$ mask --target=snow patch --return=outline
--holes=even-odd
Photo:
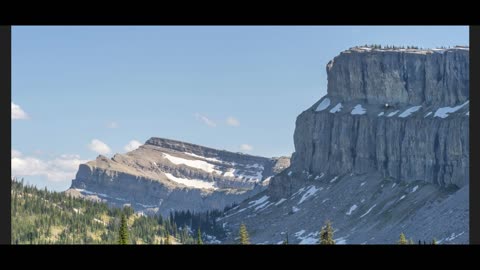
[[[192,153],[189,153],[185,152],[185,154],[193,157],[204,159],[208,161],[223,163],[224,163],[224,162],[218,159],[214,158],[209,158],[202,156],[197,155]]]
[[[292,212],[295,213],[301,210],[299,209],[301,208],[298,208],[294,206],[292,208]]]
[[[387,117],[391,117],[398,113],[399,111],[400,110],[395,110],[397,111],[392,112],[387,115]]]
[[[343,107],[341,103],[339,103],[329,111],[331,112],[329,113],[335,113],[341,111],[341,110]]]
[[[466,116],[469,116],[469,110],[466,114]]]
[[[317,111],[322,111],[326,109],[330,104],[330,99],[328,98],[323,99],[322,101],[317,107],[316,111],[319,112]]]
[[[469,104],[469,101],[466,101],[466,102],[460,105],[453,107],[444,107],[440,108],[435,112],[434,117],[437,117],[444,118],[448,117],[450,113],[453,113],[457,111],[466,105]]]
[[[297,237],[298,238],[299,237],[306,232],[305,230],[301,230],[299,231],[294,234],[296,238]]]
[[[284,198],[283,198],[281,199],[277,202],[274,204],[277,206],[281,204],[287,200]]]
[[[363,108],[361,104],[357,104],[353,109],[351,112],[352,115],[362,115],[366,113],[366,109]]]
[[[254,207],[259,205],[262,204],[268,200],[269,196],[268,196],[265,195],[260,198],[254,201],[250,201],[249,204],[252,204],[248,207]]]
[[[384,114],[384,112],[383,111],[379,113],[378,116],[383,116]]]
[[[334,178],[330,180],[330,184],[331,183],[335,182],[338,178],[338,176],[334,177]]]
[[[215,186],[215,182],[208,182],[196,179],[191,179],[176,177],[169,173],[164,173],[167,177],[170,180],[174,182],[182,184],[189,187],[200,189],[215,189],[213,190],[219,189]]]
[[[366,211],[368,212],[366,212],[362,215],[359,217],[361,218],[365,216],[370,213],[370,212],[376,205],[375,203],[371,208]]]
[[[355,204],[351,206],[349,210],[346,214],[347,215],[351,215],[353,211],[355,211],[357,209],[357,205]]]
[[[206,162],[201,160],[190,160],[178,157],[175,157],[171,155],[164,153],[163,152],[163,156],[176,165],[183,164],[187,166],[205,171],[210,173],[215,172],[221,175],[222,173],[221,171],[217,170],[214,169],[215,165]]]
[[[360,187],[364,185],[365,185],[366,182],[362,182],[360,185]]]
[[[417,111],[422,107],[420,106],[414,106],[406,110],[399,115],[399,117],[403,118],[407,117],[413,113]]]
[[[334,239],[335,243],[336,244],[343,245],[347,244],[347,240],[346,242],[347,239],[344,237],[339,237],[341,238]]]
[[[318,190],[315,186],[310,186],[308,190],[305,193],[297,204],[298,205],[302,203],[307,199],[315,194]]]
[[[291,176],[292,175],[292,171],[289,171],[288,174],[288,176]]]
[[[406,196],[407,195],[402,195],[399,200],[399,201],[405,198]]]
[[[413,193],[414,192],[418,189],[419,186],[418,185],[414,187],[411,192]]]
[[[393,183],[392,187],[393,189],[396,185],[396,183]]]
[[[425,118],[432,114],[432,112],[428,112],[424,117]]]

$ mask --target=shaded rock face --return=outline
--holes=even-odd
[[[337,56],[328,66],[328,94],[310,108],[298,116],[294,136],[295,152],[292,158],[292,168],[297,171],[305,170],[314,174],[327,173],[331,174],[380,172],[384,176],[406,181],[421,180],[441,186],[454,185],[461,188],[469,182],[469,107],[468,102],[469,92],[468,50],[460,48],[441,51],[384,51],[349,50]]]
[[[137,210],[152,213],[168,214],[171,210],[188,210],[197,212],[223,208],[248,198],[266,189],[271,177],[290,165],[288,157],[267,158],[213,149],[183,142],[159,138],[151,138],[141,147],[126,154],[117,154],[111,159],[100,155],[96,160],[80,165],[76,177],[72,182],[71,189],[78,191],[85,196],[94,197],[118,206],[129,204]]]
[[[431,242],[433,238],[442,243],[468,243],[469,233],[469,67],[468,48],[459,47],[444,50],[422,50],[355,48],[343,52],[327,64],[328,82],[327,94],[297,117],[294,136],[295,152],[292,156],[290,167],[272,178],[268,189],[227,212],[219,220],[228,231],[226,243],[234,243],[240,224],[246,224],[252,243],[280,244],[288,237],[290,243],[317,244],[320,230],[326,220],[332,221],[337,244],[397,243],[400,233],[405,233],[409,239]]]
[[[425,104],[427,105],[436,104],[448,106],[460,104],[469,99],[469,52],[467,48],[461,48],[442,50],[371,50],[367,48],[356,48],[342,52],[327,65],[328,85],[328,92],[329,96],[345,99],[358,99],[372,104],[383,103],[405,103],[413,105]]]

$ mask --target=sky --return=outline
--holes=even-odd
[[[426,48],[469,44],[468,27],[363,26],[121,26],[62,26],[14,26],[12,30],[12,175],[38,187],[61,191],[68,189],[80,163],[95,159],[100,153],[108,157],[135,149],[152,136],[180,140],[215,148],[269,157],[290,155],[294,152],[293,137],[296,117],[326,94],[326,63],[342,51],[354,46],[368,44],[397,45],[414,45]]]

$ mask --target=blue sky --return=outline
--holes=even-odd
[[[468,27],[423,27],[275,26],[223,26],[94,27],[12,27],[12,171],[15,176],[24,176],[27,181],[40,187],[62,190],[68,188],[79,163],[93,159],[101,152],[110,157],[115,153],[125,153],[126,145],[133,141],[143,142],[153,136],[182,140],[211,147],[265,156],[289,155],[294,151],[293,138],[296,116],[326,94],[326,63],[343,50],[362,44],[407,45],[430,47],[468,45]]]

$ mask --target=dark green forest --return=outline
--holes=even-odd
[[[198,230],[202,231],[202,238],[206,234],[221,238],[225,235],[221,227],[216,224],[215,219],[223,213],[219,211],[202,213],[180,212],[172,212],[168,217],[156,216],[147,216],[135,213],[131,207],[117,208],[108,206],[106,203],[94,202],[80,198],[74,198],[61,192],[54,192],[24,184],[23,180],[19,181],[12,179],[12,202],[11,206],[12,228],[12,244],[119,244],[119,233],[122,214],[126,217],[127,223],[129,244],[196,244],[198,240]]]

